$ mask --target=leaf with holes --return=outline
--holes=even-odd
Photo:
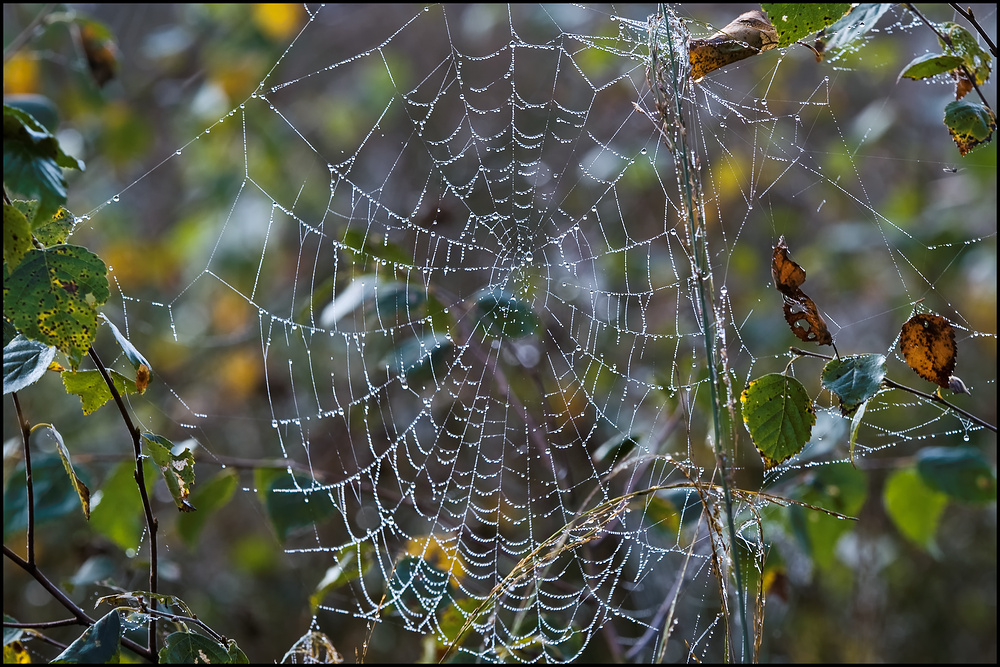
[[[842,414],[849,417],[863,404],[876,394],[887,372],[885,356],[879,354],[864,354],[834,359],[827,363],[822,374],[822,386],[838,397]]]
[[[146,442],[152,458],[159,468],[172,497],[178,509],[183,512],[191,512],[196,509],[187,500],[195,480],[195,462],[191,450],[186,448],[180,454],[174,454],[172,450],[174,446],[170,440],[162,436],[150,433],[143,433],[142,437]]]
[[[851,3],[762,3],[761,6],[767,14],[777,31],[778,39],[777,47],[786,47],[831,25],[841,19],[851,8]]]
[[[942,387],[947,388],[956,364],[957,352],[953,327],[946,318],[933,314],[919,314],[910,318],[903,326],[900,333],[900,349],[908,365],[921,377]]]
[[[51,662],[56,663],[92,663],[103,664],[119,662],[122,628],[121,619],[117,610],[112,610],[85,631]]]
[[[189,664],[210,663],[233,664],[233,659],[226,647],[207,637],[191,632],[174,632],[166,637],[164,645],[158,655],[160,662],[166,664]]]
[[[28,251],[21,263],[10,275],[4,274],[4,312],[18,330],[27,337],[57,348],[68,356],[75,371],[95,338],[97,329],[97,307],[105,303],[109,296],[106,265],[98,256],[83,247],[67,245],[58,245],[43,249],[34,248]]]
[[[776,47],[777,43],[777,34],[764,13],[759,10],[752,10],[741,15],[719,31],[705,39],[692,39],[689,44],[689,60],[691,67],[691,78],[696,82],[701,80],[706,74],[730,64],[753,56]]]
[[[997,479],[992,467],[977,448],[969,446],[955,447],[926,447],[917,454],[917,469],[925,483],[932,488],[959,500],[977,503],[994,502],[997,497]]]
[[[990,141],[996,128],[996,117],[993,110],[981,104],[960,100],[949,103],[945,108],[945,114],[944,121],[953,139],[963,156],[981,145]]]
[[[812,299],[799,289],[806,279],[806,272],[802,267],[790,259],[784,237],[782,235],[773,250],[772,263],[772,276],[775,286],[782,295],[783,301],[783,314],[794,335],[804,342],[814,342],[819,345],[832,345],[833,341],[826,324]]]
[[[809,439],[816,420],[812,402],[801,383],[796,379],[780,374],[769,374],[751,382],[741,395],[743,420],[757,449],[764,461],[766,470],[772,468],[802,451]]]

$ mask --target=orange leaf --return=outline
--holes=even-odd
[[[689,59],[691,66],[691,76],[694,81],[698,81],[711,72],[734,62],[745,59],[776,47],[778,40],[776,30],[761,10],[754,10],[742,14],[721,30],[708,38],[691,40],[689,44]]]
[[[814,342],[819,345],[833,345],[832,337],[815,303],[800,288],[806,277],[805,270],[788,257],[788,248],[782,235],[774,249],[772,260],[772,277],[778,290],[782,294],[784,316],[792,331],[803,342]]]
[[[919,314],[910,318],[903,326],[900,333],[900,348],[907,363],[919,376],[946,389],[950,386],[950,380],[956,364],[957,352],[953,327],[947,319],[936,314]]]

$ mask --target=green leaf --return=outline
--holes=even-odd
[[[842,413],[846,416],[850,416],[864,403],[873,397],[877,393],[886,374],[886,358],[880,354],[862,354],[834,359],[827,363],[822,373],[822,386],[838,397]]]
[[[883,15],[893,7],[893,3],[865,3],[857,6],[828,28],[825,32],[825,53],[835,57],[841,51],[855,43],[862,36],[874,28]]]
[[[159,468],[174,501],[179,510],[183,512],[191,512],[196,510],[187,500],[195,480],[195,463],[192,451],[186,448],[179,453],[175,454],[171,451],[174,446],[170,440],[162,436],[150,433],[143,433],[142,438],[146,441],[147,446],[154,461]]]
[[[79,396],[81,400],[81,406],[84,414],[90,414],[111,400],[113,396],[102,374],[96,370],[73,372],[62,372],[61,377],[65,388],[68,393]],[[121,396],[138,393],[135,382],[116,371],[108,369],[108,373]]]
[[[741,396],[743,419],[754,443],[763,459],[767,470],[772,468],[802,451],[809,438],[816,419],[811,400],[799,380],[780,374],[769,374],[751,382]]]
[[[142,503],[134,476],[135,466],[134,461],[122,461],[100,485],[100,502],[95,492],[90,523],[94,529],[124,549],[131,551],[138,549],[145,526]],[[152,464],[144,464],[144,477],[148,493],[150,493],[155,479]]]
[[[762,3],[761,6],[778,32],[778,47],[786,47],[833,24],[843,17],[851,7],[851,3]]]
[[[85,631],[80,636],[52,661],[53,664],[62,663],[106,664],[119,662],[120,654],[122,629],[121,620],[117,610],[112,610]]]
[[[997,482],[995,473],[989,463],[977,448],[970,446],[959,446],[955,447],[926,447],[917,454],[917,469],[922,479],[929,487],[961,501],[980,503],[993,502],[997,497]]]
[[[853,466],[854,464],[853,452],[857,437],[858,432],[862,423],[864,414],[865,414],[868,403],[866,402],[860,405],[854,414],[852,420],[849,439],[849,450],[850,460]]]
[[[488,332],[494,335],[510,338],[518,338],[534,333],[538,326],[538,319],[528,303],[519,299],[509,292],[499,288],[494,288],[481,291],[477,297],[477,306],[482,316]]]
[[[159,653],[159,662],[166,664],[202,664],[206,663],[233,664],[234,655],[230,655],[229,647],[225,647],[210,638],[191,632],[176,632],[167,636],[163,647]]]
[[[57,349],[18,335],[3,350],[3,394],[19,391],[37,382],[44,374],[55,355]]]
[[[990,141],[993,133],[996,129],[996,117],[993,111],[982,104],[961,100],[957,100],[948,104],[945,108],[944,122],[963,156],[980,145]]]
[[[37,240],[45,246],[50,246],[65,243],[76,224],[75,217],[68,209],[61,207],[49,218],[44,220],[35,220],[38,202],[34,200],[30,201],[16,200],[11,203],[25,215],[27,219],[36,221],[32,224],[32,232]]]
[[[16,268],[24,256],[33,246],[31,239],[31,226],[26,216],[13,205],[4,203],[3,208],[3,259],[10,271]]]
[[[961,25],[951,22],[946,22],[940,26],[940,31],[948,37],[951,42],[950,48],[945,42],[939,39],[942,48],[948,49],[961,58],[966,68],[974,77],[977,85],[984,85],[990,76],[991,68],[991,56],[977,41],[975,37]]]
[[[408,382],[417,382],[432,376],[434,370],[447,355],[452,348],[452,342],[444,333],[432,332],[419,337],[409,338],[389,351],[387,355],[380,361],[390,372],[405,376]]]
[[[318,488],[312,479],[298,474],[283,473],[274,477],[266,488],[265,499],[265,509],[280,541],[285,542],[291,533],[297,529],[321,523],[335,514],[338,510],[331,497],[331,492],[327,489]]]
[[[857,516],[867,499],[868,485],[868,476],[847,463],[834,463],[813,469],[807,479],[809,484],[799,492],[791,494],[804,502],[848,516]],[[844,534],[854,529],[857,524],[837,518],[822,512],[799,506],[791,506],[787,510],[791,527],[800,544],[818,568],[827,569],[836,566],[836,544]]]
[[[4,96],[4,104],[29,114],[51,133],[55,133],[58,128],[59,122],[58,110],[53,102],[47,97],[35,94],[21,94]]]
[[[221,471],[209,481],[200,483],[197,488],[192,491],[190,498],[191,504],[198,508],[197,512],[182,513],[178,518],[177,525],[178,532],[186,544],[191,548],[195,546],[207,520],[212,514],[226,505],[232,498],[238,483],[239,477],[235,470],[227,469]]]
[[[37,454],[32,455],[32,478],[34,495],[36,528],[41,523],[53,520],[76,512],[80,506],[79,498],[70,485],[66,484],[66,476],[60,457],[50,454]],[[4,539],[15,533],[25,529],[27,525],[27,501],[24,464],[20,461],[9,475],[4,474],[8,481],[3,495]]]
[[[917,57],[908,64],[900,74],[900,78],[906,78],[918,80],[946,73],[960,66],[963,62],[962,58],[952,55],[948,55],[928,53]]]
[[[62,151],[56,139],[47,128],[36,120],[28,113],[5,104],[3,120],[4,146],[4,186],[29,197],[38,197],[39,205],[34,221],[46,219],[66,202],[66,183],[62,174],[62,167],[83,170],[83,164]]]
[[[56,444],[57,451],[62,462],[66,475],[69,479],[71,485],[80,500],[81,507],[85,517],[89,520],[90,516],[90,490],[77,475],[73,466],[70,454],[59,432],[53,427],[49,425],[44,425],[50,432]]]
[[[941,516],[948,502],[946,495],[931,488],[923,482],[917,471],[912,469],[894,471],[886,481],[883,500],[888,515],[902,534],[917,545],[932,552],[937,550],[934,538]]]
[[[152,372],[151,364],[146,359],[107,317],[102,313],[98,316],[105,321],[110,328],[114,337],[119,344],[129,362],[136,371],[140,371],[141,367],[145,366],[148,374]]]
[[[75,370],[96,336],[97,318],[97,307],[105,303],[109,296],[106,265],[100,258],[81,246],[59,245],[48,248],[29,250],[20,265],[4,281],[4,312],[18,330],[27,337],[54,346],[68,355]]]

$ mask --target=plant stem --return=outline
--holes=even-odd
[[[149,535],[150,549],[149,592],[158,593],[158,555],[156,535],[157,531],[157,520],[152,512],[151,505],[146,489],[141,451],[141,432],[133,423],[123,400],[114,383],[93,347],[89,351],[91,357],[102,376],[118,406],[127,427],[132,440],[136,467],[134,475],[142,501]],[[156,635],[156,627],[155,616],[150,614],[148,632],[148,645],[151,652],[153,661],[157,662]],[[156,605],[155,599],[150,601],[151,609]]]
[[[951,403],[937,394],[930,394],[901,384],[888,378],[883,378],[882,383],[889,387],[906,391],[915,395],[943,406],[955,412],[960,414],[978,425],[988,429],[996,433],[998,427],[977,416]],[[805,350],[793,346],[788,349],[794,353],[801,356],[809,356],[828,360],[832,360],[835,357]]]
[[[672,142],[667,143],[679,170],[678,181],[692,253],[692,272],[696,285],[695,292],[710,379],[709,385],[713,417],[713,444],[720,475],[726,514],[730,556],[735,573],[740,623],[742,631],[742,660],[747,660],[750,651],[749,630],[746,615],[746,604],[729,481],[729,473],[723,439],[723,403],[721,395],[721,375],[715,359],[719,352],[717,330],[719,324],[713,301],[713,288],[708,246],[708,234],[704,224],[702,192],[698,170],[698,161],[694,151],[689,147],[682,98],[686,74],[679,63],[682,54],[676,53],[673,36],[669,35],[667,39],[674,107],[672,111],[674,122]],[[658,110],[664,123],[664,134],[669,133],[667,108],[664,103]],[[651,54],[653,61],[650,66],[654,76],[651,86],[658,86],[656,55]],[[727,434],[731,432],[731,428],[725,428]]]
[[[22,437],[25,468],[27,503],[26,509],[27,515],[26,544],[27,562],[34,567],[35,561],[34,534],[34,506],[33,483],[29,442],[31,429],[31,425],[24,416],[17,393],[12,393],[17,418]]]

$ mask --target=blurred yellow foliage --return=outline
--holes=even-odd
[[[457,543],[447,545],[442,543],[435,535],[414,537],[407,542],[406,555],[418,557],[440,571],[449,573],[452,584],[457,586],[460,578],[466,567],[458,552]]]
[[[37,59],[19,51],[3,64],[3,95],[25,94],[38,92],[38,83],[39,69]]]
[[[293,4],[274,4],[261,3],[252,5],[252,20],[261,32],[270,39],[277,42],[285,42],[290,39],[303,23],[303,10],[301,5]]]

